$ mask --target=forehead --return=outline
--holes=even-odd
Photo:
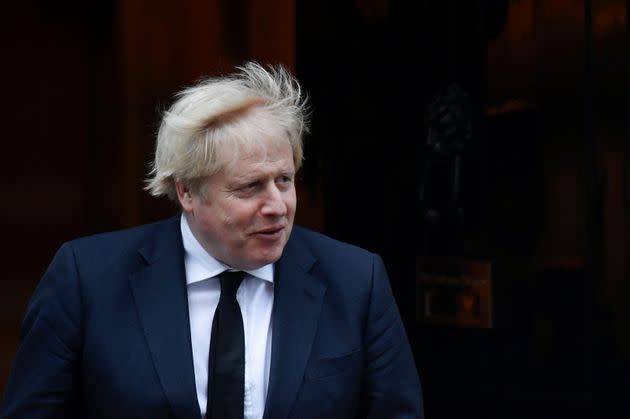
[[[233,145],[234,150],[229,154],[229,158],[222,163],[222,171],[227,172],[241,172],[245,171],[250,172],[254,172],[262,170],[271,170],[294,171],[293,153],[289,142],[287,138],[273,139],[251,143]]]

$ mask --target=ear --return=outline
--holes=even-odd
[[[192,194],[188,186],[184,182],[180,181],[175,181],[176,190],[179,202],[182,208],[187,212],[191,212],[193,209],[192,202],[193,204]]]

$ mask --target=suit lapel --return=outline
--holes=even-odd
[[[270,419],[287,418],[302,381],[307,361],[309,357],[317,328],[322,302],[326,287],[318,278],[313,276],[310,271],[315,259],[309,249],[295,238],[295,231],[286,246],[280,260],[275,264],[273,324],[272,349],[269,386],[264,417]]]
[[[144,268],[131,276],[130,283],[139,316],[160,382],[174,412],[179,419],[197,419],[201,417],[196,394],[193,364],[184,262],[184,254],[179,225],[179,216],[159,226],[154,240],[138,251],[146,264]]]

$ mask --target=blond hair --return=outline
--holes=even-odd
[[[230,75],[207,79],[178,93],[175,102],[164,113],[158,133],[154,158],[145,188],[154,196],[165,195],[177,202],[176,181],[181,181],[197,192],[202,180],[220,170],[225,162],[222,153],[229,145],[246,146],[256,139],[251,130],[260,132],[280,128],[286,133],[293,151],[293,157],[296,170],[301,166],[303,155],[303,133],[308,130],[307,111],[307,99],[296,79],[281,65],[264,67],[255,62],[249,62]],[[240,147],[232,147],[235,151]]]

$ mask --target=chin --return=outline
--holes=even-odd
[[[270,256],[263,258],[262,257],[259,261],[259,266],[263,266],[269,264],[274,263],[280,258],[281,254],[282,253],[278,253],[277,255]]]
[[[257,268],[264,266],[268,264],[274,263],[280,258],[282,254],[282,250],[278,250],[280,251],[269,252],[252,259],[253,264],[255,264]]]

